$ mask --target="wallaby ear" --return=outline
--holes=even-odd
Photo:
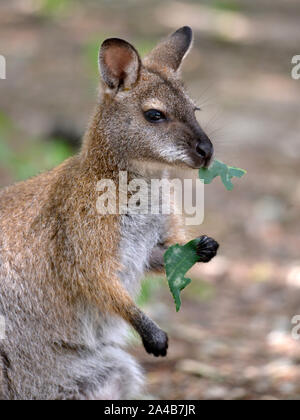
[[[179,68],[181,63],[188,51],[192,43],[193,37],[192,30],[189,26],[184,26],[162,41],[155,47],[145,59],[144,62],[146,66],[153,64],[160,67],[167,67],[176,72]]]
[[[102,76],[103,80],[110,89],[117,89],[121,87],[125,89],[130,89],[136,82],[139,76],[141,61],[138,53],[133,46],[124,40],[116,38],[105,39],[99,51],[99,69]]]

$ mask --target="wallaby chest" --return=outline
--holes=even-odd
[[[121,238],[119,250],[121,263],[123,268],[120,273],[120,278],[129,293],[134,294],[138,291],[141,279],[147,267],[153,248],[161,241],[165,234],[166,221],[165,216],[148,214],[147,215],[137,214],[127,214],[121,216]]]

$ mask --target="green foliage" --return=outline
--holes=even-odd
[[[4,113],[0,111],[0,136],[12,130],[13,128],[12,122],[10,120]]]
[[[197,238],[182,246],[178,244],[170,247],[169,248],[164,255],[165,266],[169,287],[174,299],[176,307],[176,311],[179,311],[181,304],[180,293],[185,287],[191,283],[191,279],[184,276],[191,267],[199,260],[197,253],[197,246],[200,242],[200,238]],[[223,183],[227,190],[232,190],[233,186],[231,179],[235,177],[241,178],[246,172],[245,170],[233,167],[230,167],[219,161],[215,160],[210,168],[201,168],[199,171],[199,178],[203,180],[205,184],[210,184],[215,177],[220,176]]]
[[[12,124],[9,118],[2,112],[0,112],[0,164],[5,167],[6,166],[12,161],[14,156],[13,152],[9,146],[8,141],[14,129]]]
[[[222,162],[215,159],[210,168],[201,168],[199,171],[199,178],[203,180],[205,184],[210,184],[215,177],[220,176],[223,183],[227,190],[231,191],[234,187],[231,181],[232,178],[235,177],[241,178],[246,172],[245,170],[238,168],[228,166]]]
[[[0,136],[0,163],[5,166],[8,163],[6,162],[12,161],[13,157],[13,156],[12,152],[8,146],[1,137],[1,134]]]
[[[138,305],[141,306],[145,306],[150,301],[152,296],[154,296],[155,292],[161,287],[161,283],[162,277],[148,275],[150,276],[146,276],[142,283],[141,291],[138,300]]]
[[[2,167],[6,169],[12,174],[14,181],[18,181],[26,179],[37,174],[42,171],[51,169],[59,164],[72,154],[72,149],[63,139],[55,138],[45,140],[36,138],[27,138],[15,127],[7,116],[0,112],[0,163]],[[23,137],[23,142],[17,149],[15,146],[15,138],[20,138]]]
[[[9,163],[16,177],[16,180],[23,180],[33,176],[43,171],[51,169],[58,165],[71,155],[71,148],[60,139],[50,139],[45,142],[33,142],[26,151],[25,153],[13,155],[14,156]]]
[[[87,61],[89,68],[91,71],[91,77],[95,78],[97,76],[98,72],[98,56],[100,47],[103,42],[108,36],[104,34],[99,34],[96,38],[95,40],[91,41],[87,44],[85,48],[85,52],[87,57]]]
[[[169,287],[171,292],[173,296],[176,307],[176,311],[179,311],[181,304],[180,293],[191,281],[191,279],[185,277],[185,275],[190,268],[199,260],[197,253],[197,246],[201,240],[198,238],[193,240],[182,246],[178,244],[172,246],[168,248],[164,255],[165,266]]]
[[[62,14],[67,10],[69,9],[71,5],[75,6],[73,5],[78,1],[76,0],[42,0],[40,9],[42,14],[52,16],[58,16]]]
[[[239,11],[241,8],[241,4],[234,0],[216,0],[212,2],[212,7],[216,9],[228,11]]]
[[[215,294],[215,290],[214,286],[210,283],[198,278],[193,279],[192,277],[192,281],[188,288],[186,289],[185,293],[187,297],[191,300],[198,301],[196,302],[210,300],[214,295]]]

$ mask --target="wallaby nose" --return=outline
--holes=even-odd
[[[201,139],[196,145],[196,153],[201,157],[202,157],[205,162],[206,167],[208,165],[209,165],[211,159],[213,155],[213,150],[214,152],[213,146],[211,142],[207,136],[205,139]]]

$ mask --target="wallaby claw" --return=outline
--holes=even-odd
[[[143,342],[145,349],[149,354],[152,354],[156,357],[162,356],[163,357],[167,355],[168,343],[168,338],[167,334],[163,331],[159,329],[156,333],[150,337],[152,338],[146,337],[148,338],[143,338]]]
[[[200,240],[197,246],[197,254],[199,257],[199,262],[203,262],[204,263],[208,262],[213,258],[216,256],[219,246],[219,245],[214,239],[209,237],[205,235],[204,235],[199,238]]]

